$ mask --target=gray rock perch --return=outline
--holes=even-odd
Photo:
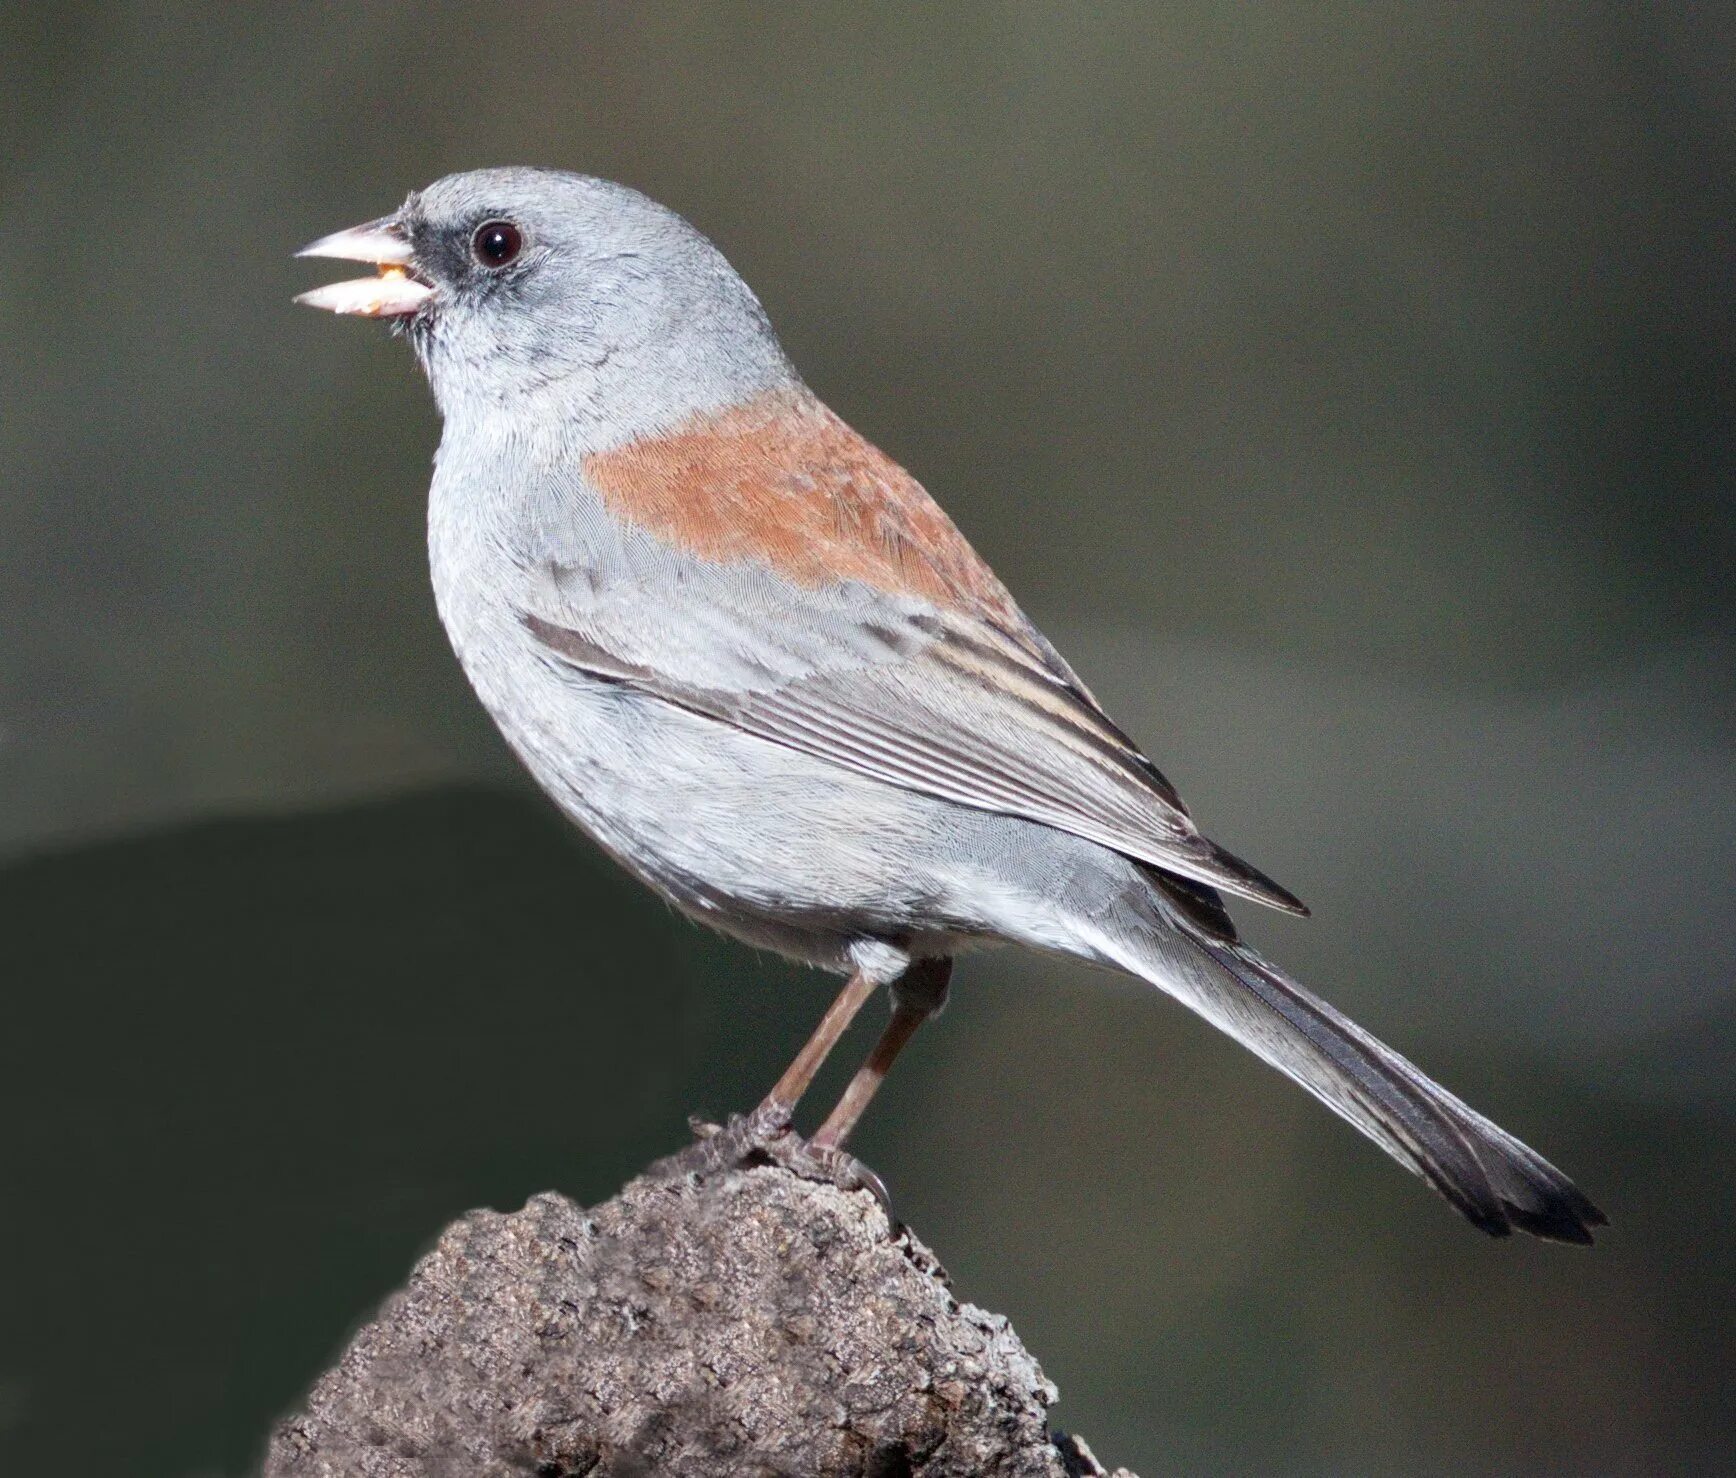
[[[956,1300],[935,1257],[907,1231],[894,1232],[871,1194],[838,1190],[769,1165],[696,1178],[638,1179],[590,1214],[555,1193],[536,1196],[518,1213],[474,1212],[455,1223],[307,1396],[306,1409],[277,1426],[264,1466],[267,1477],[545,1474],[545,1478],[734,1475],[1074,1478],[1105,1473],[1081,1441],[1051,1433],[1044,1413],[1057,1394],[1004,1319]]]

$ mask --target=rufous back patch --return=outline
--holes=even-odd
[[[673,432],[586,457],[584,471],[613,513],[709,562],[760,561],[803,587],[853,579],[886,591],[923,597],[940,606],[986,615],[1017,630],[1023,623],[1009,594],[955,526],[914,478],[803,389],[773,391],[737,407],[696,417]]]

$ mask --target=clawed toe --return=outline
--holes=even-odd
[[[895,1233],[901,1225],[894,1213],[889,1194],[882,1179],[861,1161],[841,1148],[812,1142],[791,1134],[766,1146],[765,1151],[768,1159],[802,1178],[834,1186],[845,1191],[867,1190],[880,1206]]]
[[[739,1167],[766,1153],[771,1145],[789,1134],[791,1111],[789,1106],[768,1098],[747,1115],[732,1115],[723,1126],[691,1116],[688,1123],[696,1141],[684,1149],[654,1163],[646,1172],[652,1179],[672,1179],[693,1174],[705,1175]]]
[[[806,1179],[848,1191],[866,1190],[877,1200],[894,1232],[900,1228],[884,1183],[876,1173],[841,1147],[807,1141],[790,1129],[791,1112],[788,1106],[769,1098],[747,1115],[733,1115],[722,1126],[693,1117],[688,1121],[696,1140],[686,1148],[654,1163],[644,1174],[655,1180],[714,1174],[758,1163],[776,1165]]]

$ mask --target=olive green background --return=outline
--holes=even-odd
[[[1736,1166],[1731,561],[1736,524],[1736,23],[1719,7],[1367,5],[353,4],[0,7],[0,1304],[0,1471],[241,1475],[267,1429],[451,1216],[554,1186],[591,1201],[683,1138],[685,1113],[746,1107],[809,1028],[831,985],[689,927],[607,865],[527,788],[462,683],[427,596],[420,508],[438,425],[409,355],[380,329],[289,306],[330,271],[288,253],[453,168],[540,161],[622,178],[689,214],[753,282],[814,388],[927,482],[1215,834],[1313,903],[1314,920],[1250,919],[1263,947],[1577,1177],[1615,1223],[1593,1252],[1484,1240],[1313,1102],[1146,989],[1041,958],[975,957],[862,1131],[861,1148],[969,1299],[1006,1312],[1064,1393],[1054,1418],[1141,1474],[1709,1473],[1728,1461]]]

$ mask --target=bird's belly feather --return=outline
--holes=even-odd
[[[541,787],[619,862],[686,912],[749,941],[816,963],[841,968],[849,943],[867,936],[953,935],[970,922],[949,917],[936,867],[944,867],[947,835],[978,826],[978,819],[940,801],[901,791],[614,683],[554,665],[521,631],[501,632],[516,656],[481,670],[464,661],[472,682],[506,739]]]
[[[436,602],[453,646],[480,700],[539,785],[618,862],[688,914],[754,944],[828,968],[848,968],[850,946],[866,938],[897,941],[919,953],[949,953],[968,941],[1000,938],[1077,953],[1071,919],[1098,910],[1122,885],[1132,866],[1107,849],[1036,823],[962,806],[865,775],[565,664],[525,629],[513,585],[516,573],[481,548],[476,525],[438,516],[430,527]]]

